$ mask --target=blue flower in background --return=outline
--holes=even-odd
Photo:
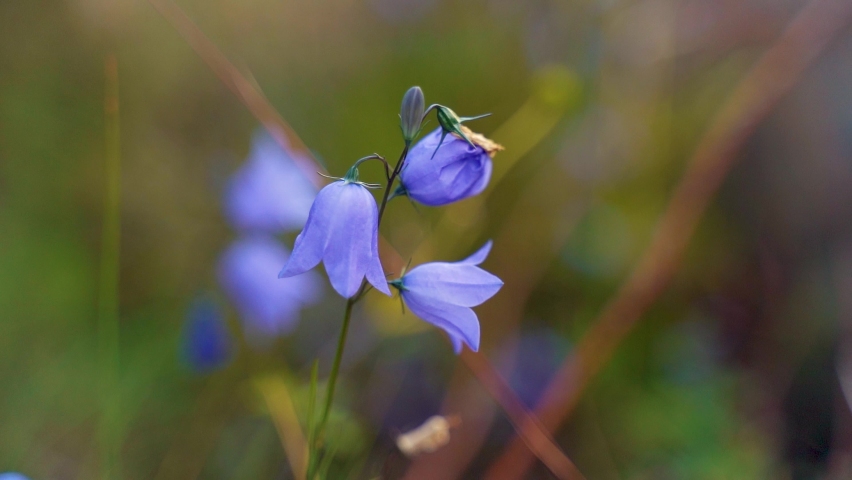
[[[231,358],[233,345],[230,333],[224,319],[223,313],[219,305],[209,299],[204,298],[194,301],[190,308],[182,336],[181,347],[182,358],[195,372],[206,373],[214,371],[226,365]]]
[[[480,325],[477,317],[471,308],[481,304],[493,296],[504,285],[500,279],[477,266],[485,260],[493,243],[489,241],[475,253],[466,259],[455,263],[441,262],[428,263],[416,267],[399,279],[389,282],[397,289],[408,308],[420,318],[444,330],[448,334],[456,353],[460,353],[463,343],[474,351],[478,351],[480,339]]]
[[[422,204],[430,206],[440,206],[455,202],[481,193],[487,186],[491,176],[493,155],[503,147],[466,128],[462,127],[476,147],[454,135],[448,135],[436,154],[436,148],[441,140],[442,128],[436,129],[421,139],[410,151],[400,174],[400,186],[394,195],[405,195]]]
[[[547,329],[542,329],[522,333],[519,338],[514,338],[499,348],[495,360],[495,366],[508,382],[525,406],[529,408],[534,408],[570,350],[570,344],[557,332]]]
[[[248,160],[233,176],[226,189],[224,210],[229,222],[239,231],[258,231],[276,233],[303,228],[316,193],[316,189],[293,162],[293,154],[282,148],[280,144],[263,130],[255,135]]]
[[[331,284],[337,293],[346,298],[351,298],[356,294],[364,278],[378,290],[387,295],[390,293],[378,253],[378,211],[374,197],[364,185],[357,181],[357,171],[353,167],[344,179],[329,184],[319,192],[311,208],[305,228],[296,239],[293,254],[279,274],[282,279],[304,273],[323,261]]]
[[[0,480],[29,480],[29,478],[19,473],[12,472],[8,472],[6,473],[0,473]]]
[[[220,283],[240,314],[248,335],[256,340],[280,335],[290,332],[298,322],[300,310],[319,301],[322,289],[318,275],[309,274],[284,280],[277,279],[278,267],[287,262],[290,255],[287,249],[279,242],[268,236],[256,234],[237,240],[227,249],[220,260],[218,274]]]

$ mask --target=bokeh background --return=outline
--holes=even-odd
[[[146,2],[137,0],[4,1],[0,3],[0,471],[17,470],[34,479],[95,479],[114,461],[113,479],[292,479],[293,443],[304,420],[312,358],[320,357],[320,378],[326,378],[344,304],[320,274],[321,299],[303,310],[291,333],[253,340],[217,273],[223,253],[240,235],[222,213],[227,182],[248,157],[261,125],[167,20]],[[507,147],[495,157],[495,177],[486,193],[445,208],[416,208],[402,199],[391,203],[381,232],[405,261],[460,260],[491,237],[496,245],[484,267],[506,281],[503,291],[479,309],[484,354],[530,408],[650,242],[654,227],[707,124],[741,78],[806,2],[798,0],[180,0],[179,5],[269,100],[331,174],[342,175],[355,159],[376,152],[395,159],[401,148],[397,112],[406,88],[420,84],[429,103],[444,103],[463,115],[492,114],[470,126]],[[852,419],[842,385],[852,383],[848,357],[852,300],[852,30],[846,28],[750,138],[700,225],[674,281],[620,348],[554,438],[589,479],[671,479],[852,478]],[[337,449],[332,478],[480,478],[514,433],[510,423],[450,348],[442,332],[401,311],[398,302],[372,294],[356,309],[332,423]],[[113,355],[99,317],[106,187],[109,161],[121,163],[118,344]],[[436,413],[459,414],[464,441],[416,459],[405,458],[393,439]],[[110,86],[118,88],[120,157],[109,157],[113,127],[103,99]],[[117,84],[105,75],[105,60],[116,58]],[[379,168],[365,166],[361,177],[379,182]],[[551,478],[538,464],[528,478]],[[278,236],[290,248],[297,229]]]

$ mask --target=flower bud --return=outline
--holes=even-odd
[[[414,86],[409,89],[403,97],[400,114],[400,124],[404,140],[409,144],[418,136],[420,130],[425,108],[425,100],[424,95],[420,87]]]
[[[481,193],[487,186],[492,172],[492,157],[504,148],[480,134],[474,132],[461,125],[460,130],[473,145],[456,135],[449,135],[446,141],[442,140],[443,134],[440,128],[423,137],[410,151],[400,174],[400,187],[394,192],[395,196],[405,195],[419,203],[430,206],[440,206],[462,200]],[[442,141],[443,145],[435,156],[434,152]]]

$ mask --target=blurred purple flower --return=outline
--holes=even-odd
[[[292,160],[294,154],[281,147],[278,142],[265,132],[259,132],[254,137],[249,158],[231,179],[226,189],[224,210],[229,221],[236,230],[277,233],[301,228],[306,221],[311,204],[316,194],[316,189]]]
[[[184,361],[195,371],[199,373],[208,373],[216,370],[226,365],[231,358],[232,350],[232,340],[221,309],[218,304],[209,299],[204,298],[194,301],[189,310],[181,341],[181,354]]]
[[[0,480],[29,480],[29,478],[22,474],[14,472],[8,472],[6,473],[0,473]]]
[[[357,179],[357,172],[354,179],[347,178],[329,184],[319,192],[311,208],[305,228],[296,239],[293,254],[279,274],[279,278],[291,277],[308,271],[323,261],[332,286],[342,297],[351,298],[356,294],[364,277],[378,290],[387,295],[390,293],[378,254],[378,212],[374,197]]]
[[[542,329],[524,333],[518,338],[514,338],[499,348],[494,362],[497,369],[504,376],[525,406],[533,409],[570,350],[570,345],[559,333],[549,329]]]
[[[281,335],[290,332],[297,324],[300,310],[307,305],[315,304],[320,299],[321,291],[320,279],[314,274],[283,280],[278,279],[276,274],[279,266],[287,261],[290,255],[287,249],[273,238],[258,234],[240,239],[231,245],[220,260],[218,271],[219,281],[239,312],[244,323],[249,336],[259,340],[265,337]]]
[[[489,241],[475,253],[466,259],[455,263],[441,262],[428,263],[416,267],[399,279],[389,282],[398,290],[405,303],[413,313],[422,319],[444,330],[448,334],[456,354],[460,353],[464,342],[472,351],[478,351],[480,338],[480,325],[477,317],[471,308],[481,304],[493,296],[504,285],[500,279],[477,266],[485,260],[493,243]]]
[[[436,129],[424,137],[409,152],[400,176],[400,186],[394,195],[405,195],[422,204],[432,206],[441,206],[479,194],[487,187],[492,171],[492,157],[497,151],[502,150],[501,146],[480,135],[462,127],[476,146],[454,135],[448,135],[439,149],[435,150],[442,138],[442,128]]]

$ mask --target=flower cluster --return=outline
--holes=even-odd
[[[304,176],[293,161],[295,155],[266,133],[258,133],[254,138],[248,159],[233,176],[226,187],[223,209],[229,222],[239,233],[239,237],[221,256],[218,268],[219,282],[239,313],[249,340],[255,344],[265,344],[271,338],[288,333],[297,325],[301,309],[318,302],[321,296],[322,288],[319,277],[312,273],[282,281],[277,278],[278,268],[291,257],[290,251],[273,235],[299,229],[304,226],[317,193],[315,188]]]
[[[378,230],[385,207],[390,198],[404,196],[426,206],[442,206],[480,194],[487,186],[492,172],[492,157],[503,147],[469,129],[461,123],[483,117],[460,117],[445,106],[433,105],[426,110],[422,91],[415,86],[404,95],[399,121],[406,148],[393,169],[381,156],[374,155],[358,160],[345,175],[326,186],[315,197],[304,228],[296,240],[293,252],[279,274],[279,278],[297,278],[322,262],[335,292],[349,300],[348,312],[370,286],[390,296],[389,284],[394,286],[409,309],[420,318],[444,330],[458,354],[464,345],[475,351],[479,348],[480,328],[478,318],[471,308],[484,302],[500,289],[503,281],[478,267],[485,259],[491,247],[491,241],[468,259],[455,263],[435,262],[418,266],[402,276],[388,282],[378,252]],[[379,187],[359,181],[358,166],[367,159],[384,162],[387,175],[382,204],[378,206],[370,188]],[[434,110],[440,127],[411,146],[420,133],[423,118]]]

